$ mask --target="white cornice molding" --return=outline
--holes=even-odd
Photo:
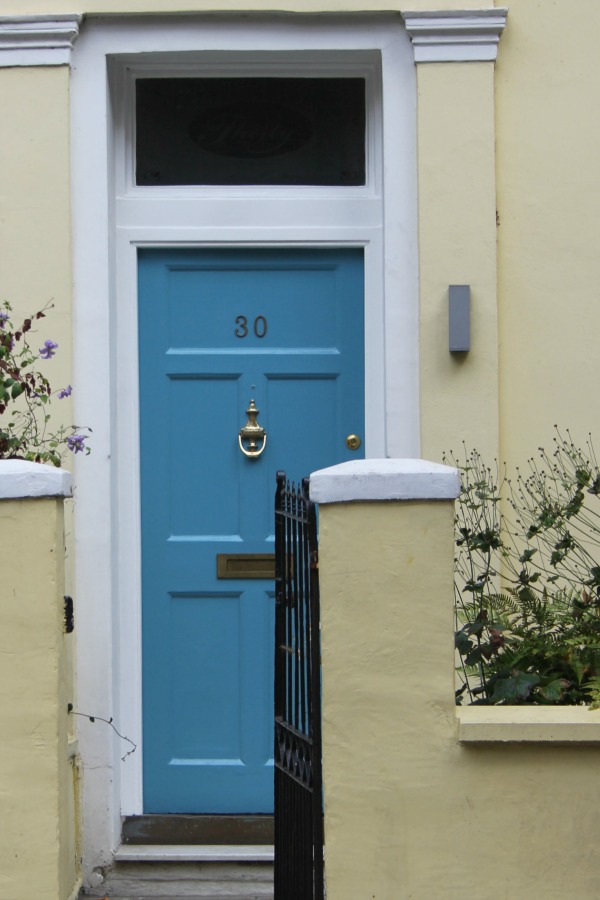
[[[406,11],[402,13],[405,24],[412,41],[416,63],[443,62],[464,62],[495,61],[497,53],[500,36],[505,26],[508,13],[508,8],[489,8],[477,10]]]
[[[41,15],[23,16],[0,16],[0,67],[64,65],[70,63],[71,50],[78,35],[82,16],[75,14],[51,14],[46,16]]]

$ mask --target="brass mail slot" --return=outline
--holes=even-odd
[[[217,578],[222,579],[268,579],[273,580],[275,576],[275,554],[217,554]]]

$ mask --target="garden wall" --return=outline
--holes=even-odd
[[[370,460],[334,467],[311,476],[311,496],[319,502],[323,683],[323,726],[327,900],[460,900],[545,900],[569,897],[591,900],[599,895],[595,842],[600,805],[599,757],[600,713],[580,708],[456,708],[454,704],[453,595],[453,498],[459,486],[455,470],[421,461]]]
[[[64,601],[64,543],[63,498],[70,493],[69,473],[49,466],[3,459],[0,463],[0,545],[2,549],[0,615],[0,900],[68,900],[78,894],[75,799],[78,779],[74,743],[69,741],[68,703],[73,699],[67,645],[71,637],[65,634]]]

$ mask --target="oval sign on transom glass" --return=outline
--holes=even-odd
[[[190,136],[202,149],[219,155],[238,158],[262,158],[276,156],[296,150],[308,143],[312,136],[312,129],[308,120],[299,112],[274,104],[252,103],[243,105],[237,104],[204,111],[190,124]]]

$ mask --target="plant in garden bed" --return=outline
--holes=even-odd
[[[40,368],[53,358],[59,345],[48,338],[37,351],[30,346],[27,337],[32,331],[33,324],[45,317],[48,306],[23,321],[19,328],[14,328],[11,318],[12,308],[8,302],[4,302],[0,309],[0,459],[22,459],[60,466],[67,451],[90,453],[86,443],[90,429],[73,426],[59,426],[55,431],[50,428],[50,407],[53,394],[48,377]],[[69,385],[55,394],[59,400],[69,397],[73,388]]]
[[[600,474],[591,439],[584,449],[576,446],[569,435],[556,430],[553,452],[539,448],[538,456],[529,460],[527,473],[517,470],[512,480],[504,467],[485,465],[477,451],[466,452],[460,460],[451,454],[448,461],[457,466],[461,475],[461,492],[456,509],[455,605],[458,685],[456,703],[505,704],[600,704]]]

